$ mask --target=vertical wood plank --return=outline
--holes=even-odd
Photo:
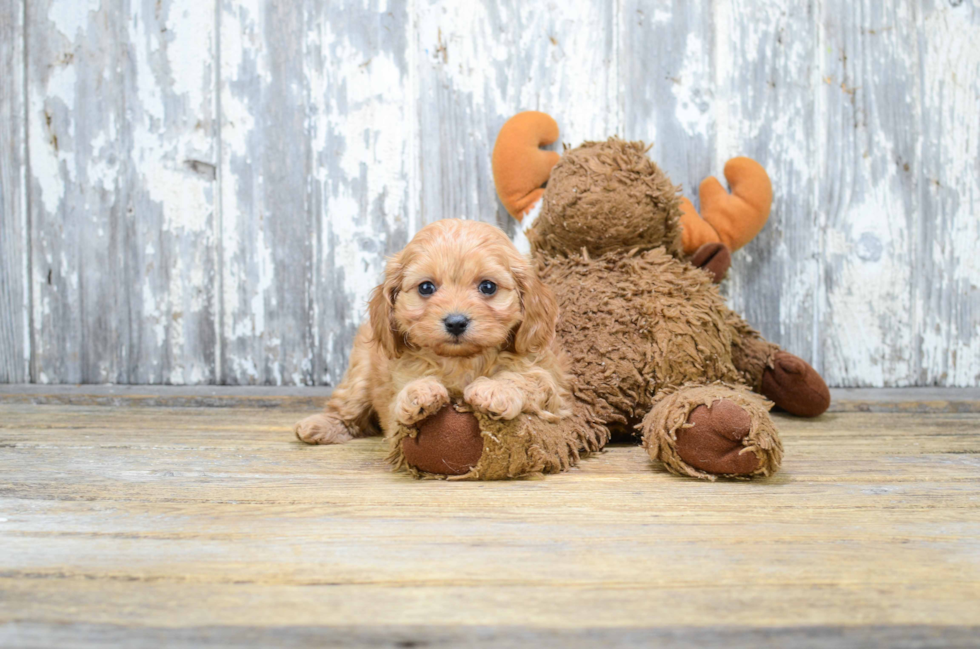
[[[24,101],[24,0],[0,0],[0,250],[0,383],[24,383],[30,380],[30,343],[28,270],[29,248],[26,195],[26,144]]]
[[[313,240],[309,194],[311,151],[306,122],[308,96],[304,76],[304,3],[300,0],[278,2],[221,0],[221,182],[223,289],[222,382],[232,384],[304,384],[312,381],[312,282]]]
[[[426,223],[443,218],[460,217],[495,222],[513,233],[516,224],[498,204],[490,167],[491,150],[497,133],[507,118],[522,110],[540,110],[553,115],[560,125],[562,141],[573,146],[586,139],[604,138],[622,130],[617,88],[614,4],[577,0],[562,3],[505,1],[447,2],[420,0],[418,33],[420,150],[421,158],[421,220]]]
[[[213,381],[214,350],[211,235],[215,152],[212,138],[214,5],[206,0],[167,0],[129,3],[124,0],[33,0],[27,4],[31,214],[32,228],[36,378],[39,382],[204,383]]]
[[[371,0],[346,3],[342,8],[312,0],[305,3],[307,17],[304,58],[309,100],[309,124],[313,163],[311,207],[316,247],[313,260],[314,334],[313,379],[318,384],[335,385],[343,376],[356,330],[365,317],[369,292],[380,282],[386,256],[400,250],[418,227],[418,134],[413,57],[414,18],[408,3]]]
[[[618,91],[621,95],[626,139],[641,140],[653,145],[648,155],[697,203],[697,187],[701,180],[713,171],[716,134],[714,68],[714,22],[711,2],[678,0],[653,3],[640,0],[623,0],[619,14],[620,43]]]
[[[308,0],[275,3],[262,0],[0,0],[0,140],[0,381],[28,381],[33,333],[35,376],[41,382],[334,384],[343,373],[353,335],[384,261],[424,223],[461,215],[517,229],[495,199],[489,153],[502,122],[518,110],[539,109],[555,115],[567,145],[616,133],[653,142],[651,155],[692,198],[700,179],[719,172],[730,155],[751,154],[768,167],[777,192],[772,218],[760,237],[737,255],[727,290],[733,305],[768,337],[815,363],[834,385],[980,384],[980,162],[980,58],[980,14],[976,0],[887,3],[820,0],[794,7],[778,0],[716,0],[712,2],[522,3],[359,0],[339,6]],[[218,73],[223,117],[217,133]]]
[[[918,25],[921,48],[922,106],[921,129],[921,175],[922,219],[915,239],[919,260],[915,268],[918,343],[921,347],[921,362],[916,380],[919,385],[980,386],[980,206],[980,29],[980,4],[976,0],[938,1],[925,1]]]
[[[811,5],[791,6],[781,0],[727,0],[715,4],[715,113],[718,123],[717,152],[712,173],[724,182],[723,167],[728,158],[743,155],[755,158],[767,169],[774,186],[774,200],[770,219],[758,237],[735,255],[728,281],[723,286],[731,305],[768,338],[820,367],[813,344],[819,285],[820,232],[815,209],[814,135],[814,87],[816,44],[816,25]]]
[[[824,376],[835,386],[906,386],[916,380],[918,359],[914,342],[915,280],[920,201],[917,193],[921,166],[919,158],[920,89],[916,3],[883,3],[871,0],[819,0],[819,14],[821,67],[818,100],[817,145],[818,208],[823,232],[824,293],[819,322]]]

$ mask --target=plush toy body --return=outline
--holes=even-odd
[[[780,467],[782,449],[766,397],[795,415],[816,416],[829,407],[829,392],[820,376],[805,362],[767,342],[725,304],[714,283],[727,269],[727,247],[738,248],[758,233],[767,218],[772,191],[762,166],[746,159],[735,159],[725,170],[734,193],[730,196],[713,178],[701,185],[702,212],[699,216],[660,169],[648,159],[644,144],[613,139],[586,143],[558,158],[537,148],[558,138],[555,122],[541,113],[520,113],[501,130],[493,161],[498,191],[506,207],[518,218],[539,212],[526,234],[543,281],[554,291],[559,304],[558,339],[568,357],[574,401],[571,418],[552,424],[524,416],[506,423],[480,417],[470,436],[475,468],[462,478],[501,478],[566,469],[584,452],[599,451],[616,431],[639,434],[652,457],[677,474],[703,478],[769,475]],[[461,437],[450,435],[440,451],[440,442],[429,446],[428,456],[459,450]],[[403,443],[394,446],[393,460],[412,467],[411,449]],[[401,440],[417,438],[416,431],[400,431]],[[439,428],[421,433],[440,439]],[[428,457],[415,461],[417,471],[425,463]]]
[[[707,273],[667,253],[664,248],[642,251],[610,252],[596,258],[581,253],[547,260],[541,278],[554,289],[562,312],[557,337],[570,358],[574,397],[587,404],[589,425],[603,430],[602,439],[608,439],[610,430],[633,432],[638,425],[651,452],[676,472],[699,477],[710,475],[770,474],[780,464],[781,448],[764,399],[748,390],[761,386],[761,377],[776,348],[758,338],[742,319],[728,309]],[[716,415],[720,399],[737,407],[723,406],[732,416],[688,429],[688,415],[700,405]],[[703,448],[727,440],[718,454]],[[677,449],[679,439],[691,449],[691,454]]]

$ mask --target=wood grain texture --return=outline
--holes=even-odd
[[[518,228],[495,198],[489,156],[500,125],[517,110],[542,109],[556,117],[566,146],[618,134],[652,143],[651,155],[697,203],[697,185],[734,155],[754,155],[768,167],[776,188],[772,218],[759,237],[736,256],[725,290],[732,304],[769,338],[810,361],[836,386],[980,386],[980,110],[980,7],[975,0],[872,2],[760,0],[507,2],[248,0],[104,0],[5,0],[0,181],[0,381],[295,385],[336,385],[385,258],[428,221],[459,216],[497,223],[515,236]]]
[[[333,386],[342,378],[357,328],[365,318],[369,293],[381,280],[386,257],[402,249],[419,226],[418,145],[414,18],[409,3],[369,1],[344,3],[340,6],[309,0],[303,4],[308,14],[305,61],[310,100],[310,122],[313,166],[312,195],[316,244],[313,269],[314,306],[312,376],[314,383]]]
[[[916,24],[918,9],[914,3],[856,2],[829,0],[822,2],[817,16],[820,40],[821,74],[817,100],[822,119],[818,125],[816,168],[821,179],[817,203],[823,241],[823,302],[819,317],[824,372],[831,385],[910,385],[914,380],[917,357],[914,337],[917,295],[914,272],[919,261],[916,240],[922,215],[918,192],[921,175],[919,137],[913,125],[921,120],[921,89]]]
[[[414,175],[412,72],[408,63],[411,20],[403,4],[389,10],[379,2],[353,3],[331,8],[315,1],[272,2],[222,2],[223,280],[223,382],[234,384],[336,384],[343,375],[354,334],[363,317],[368,295],[381,276],[385,256],[403,247],[414,225],[417,197],[410,182]]]
[[[307,125],[308,96],[304,71],[305,28],[302,2],[220,1],[221,149],[222,345],[221,382],[233,384],[301,384],[311,382],[312,308],[313,221],[309,204],[312,164]]]
[[[973,649],[980,626],[889,625],[885,626],[813,626],[754,629],[736,626],[695,627],[556,629],[544,629],[522,626],[498,626],[442,627],[410,625],[375,628],[323,626],[256,627],[252,626],[204,626],[188,628],[140,627],[89,623],[51,625],[15,622],[0,627],[0,642],[11,648],[47,646],[69,647],[122,646],[154,649],[161,646],[220,647],[274,646],[280,648],[320,648],[326,645],[347,648],[408,647],[461,647],[476,648],[510,646],[553,647],[563,649],[592,649],[598,646],[611,649],[627,649],[643,645],[671,649],[723,646],[733,649],[754,649],[760,646],[790,646],[800,649],[843,649],[885,646],[906,649],[941,647],[945,649]]]
[[[22,0],[0,0],[0,383],[22,383],[30,380],[31,343],[30,339],[29,234],[27,215],[26,170],[27,162],[24,84],[24,9]]]
[[[205,383],[213,381],[214,317],[212,224],[215,182],[213,32],[213,3],[196,0],[176,0],[131,4],[121,1],[42,0],[27,3],[28,111],[33,262],[34,359],[35,379],[40,382]]]
[[[622,105],[624,134],[627,139],[644,141],[652,145],[650,155],[697,205],[697,188],[702,179],[713,173],[717,138],[716,101],[714,77],[715,37],[715,16],[710,2],[688,2],[681,0],[661,3],[638,0],[624,0],[620,12],[619,89]]]
[[[491,151],[499,129],[510,116],[524,110],[541,110],[554,116],[559,124],[562,142],[574,147],[587,139],[602,139],[621,131],[617,92],[614,5],[580,0],[561,3],[529,3],[520,1],[463,3],[422,0],[418,6],[419,132],[421,219],[424,224],[441,218],[466,218],[494,222],[513,234],[518,226],[498,202],[490,168]]]
[[[975,252],[980,246],[980,110],[980,51],[975,44],[980,41],[980,4],[976,0],[922,2],[917,26],[922,94],[920,191],[922,215],[916,235],[920,258],[916,264],[917,343],[920,347],[915,383],[931,385],[980,385],[980,260]]]
[[[756,159],[766,168],[776,189],[769,222],[757,238],[734,256],[732,270],[723,288],[732,306],[767,338],[818,367],[822,365],[817,327],[821,250],[816,205],[815,143],[812,137],[816,126],[817,41],[812,6],[805,3],[792,7],[779,0],[750,0],[720,3],[715,16],[717,37],[715,82],[716,86],[717,142],[713,174],[722,180],[725,161],[742,154]]]
[[[786,447],[785,468],[770,480],[705,483],[678,478],[654,467],[641,447],[615,446],[572,471],[543,479],[493,483],[421,481],[387,471],[383,441],[373,437],[334,447],[308,447],[291,439],[291,423],[304,412],[287,410],[129,409],[2,405],[0,411],[0,544],[0,633],[51,634],[70,625],[90,625],[92,633],[138,634],[166,626],[190,644],[208,626],[302,635],[306,626],[346,633],[376,631],[390,640],[396,629],[414,628],[420,639],[481,628],[554,630],[574,636],[591,630],[661,629],[682,633],[807,628],[817,635],[856,627],[881,640],[897,624],[955,629],[977,625],[980,594],[980,531],[976,475],[980,450],[977,414],[832,414],[810,421],[778,416]]]

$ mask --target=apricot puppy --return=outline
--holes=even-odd
[[[323,413],[306,418],[294,425],[297,438],[311,444],[340,443],[377,432],[376,423],[388,435],[400,425],[412,426],[458,399],[495,419],[510,420],[525,412],[553,422],[565,413],[567,390],[564,368],[554,339],[558,310],[552,291],[539,280],[533,266],[523,257],[500,229],[485,223],[452,219],[435,222],[420,230],[405,249],[387,261],[384,283],[373,291],[369,306],[369,321],[358,330],[346,375],[335,389]]]

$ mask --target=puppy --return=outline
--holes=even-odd
[[[563,415],[568,394],[563,364],[556,348],[555,331],[558,309],[552,291],[539,280],[535,271],[500,229],[485,223],[452,219],[435,222],[419,231],[406,248],[387,262],[384,283],[375,289],[369,302],[369,321],[358,330],[345,377],[335,389],[323,413],[303,419],[294,426],[298,439],[311,444],[340,443],[377,432],[376,423],[389,435],[399,425],[411,426],[440,410],[456,398],[493,418],[507,420],[527,412],[552,421]]]

